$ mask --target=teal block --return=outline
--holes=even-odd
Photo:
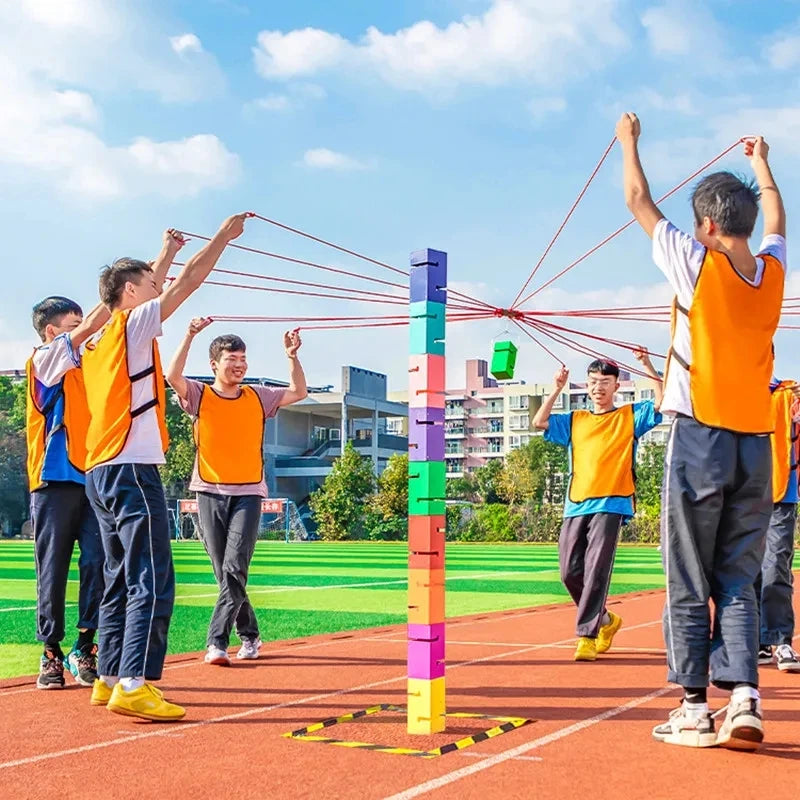
[[[436,515],[445,513],[446,477],[446,466],[444,461],[428,461],[424,462],[409,462],[409,515]]]
[[[446,306],[442,303],[430,301],[420,301],[409,304],[410,326],[410,353],[414,355],[427,354],[444,355],[445,321]]]

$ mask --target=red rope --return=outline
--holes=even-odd
[[[563,366],[565,366],[564,362],[560,359],[547,347],[517,321],[517,319],[513,319],[512,322],[526,335],[530,338],[541,348]]]
[[[636,222],[632,219],[619,228],[566,267],[553,277],[525,297],[516,306],[522,305],[554,282],[613,239]],[[671,190],[655,201],[657,204],[662,202],[674,194],[712,165],[718,161],[739,145],[744,139],[739,139],[693,173]]]
[[[512,310],[516,305],[518,300],[528,286],[553,246],[561,234],[569,220],[583,198],[590,185],[593,181],[611,151],[616,140],[616,136],[614,136],[609,144],[575,200],[569,210],[567,214],[554,235],[550,241],[522,287],[517,294],[511,305]]]

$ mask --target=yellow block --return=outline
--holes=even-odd
[[[446,726],[445,677],[432,680],[417,679],[409,678],[407,686],[408,700],[408,725],[407,729],[409,734],[430,734],[443,732]]]

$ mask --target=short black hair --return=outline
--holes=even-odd
[[[224,352],[246,352],[246,346],[243,340],[238,336],[234,334],[227,334],[216,337],[210,344],[209,349],[209,358],[213,361],[218,361]]]
[[[613,376],[617,378],[619,377],[619,367],[614,361],[603,359],[596,359],[590,363],[587,369],[587,374],[596,373],[603,375]]]
[[[146,273],[152,274],[152,267],[146,262],[126,257],[117,259],[109,266],[104,267],[101,271],[99,282],[99,291],[101,302],[110,309],[114,309],[119,304],[126,282],[131,281],[138,284]]]
[[[68,298],[60,296],[50,296],[35,305],[32,310],[32,324],[40,338],[45,342],[45,329],[48,324],[58,325],[66,314],[73,313],[83,317],[83,312],[80,306],[74,301]]]
[[[760,194],[754,181],[744,180],[729,172],[715,172],[702,179],[695,187],[692,196],[692,204],[696,224],[700,225],[705,217],[710,218],[719,228],[723,235],[750,238],[758,215]]]

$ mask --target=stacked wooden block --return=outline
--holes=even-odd
[[[408,733],[429,734],[443,731],[445,727],[445,582],[444,578],[445,510],[444,410],[445,406],[445,325],[447,270],[447,253],[429,249],[412,252],[410,278],[409,450],[409,563],[408,636]]]

